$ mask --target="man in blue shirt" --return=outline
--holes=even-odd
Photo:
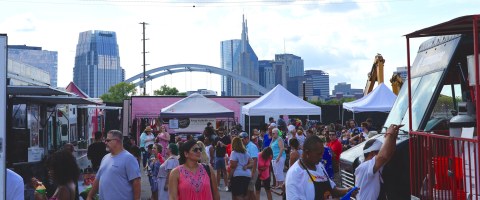
[[[257,167],[257,160],[259,152],[257,146],[253,143],[250,140],[248,133],[244,132],[240,132],[239,136],[242,140],[242,141],[246,148],[247,152],[250,156],[250,157],[253,161],[253,166],[251,170],[251,178],[248,187],[248,199],[256,199],[255,194],[255,184],[258,176]]]
[[[140,200],[141,190],[141,175],[138,163],[135,157],[123,148],[123,134],[117,130],[112,130],[107,133],[107,138],[104,140],[110,152],[109,154],[105,155],[101,162],[99,170],[96,175],[95,181],[88,195],[87,200],[91,200],[98,190],[100,199],[133,200]]]

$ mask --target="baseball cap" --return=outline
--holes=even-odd
[[[366,153],[368,153],[374,151],[378,151],[380,150],[383,143],[380,141],[376,139],[374,139],[367,141],[367,142],[364,147],[363,150],[364,155]]]
[[[239,135],[240,138],[248,138],[248,133],[244,132],[241,132]]]

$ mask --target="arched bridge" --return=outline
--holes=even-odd
[[[147,81],[149,81],[163,76],[168,75],[175,73],[186,72],[203,72],[212,73],[220,75],[232,77],[232,78],[250,86],[257,91],[263,94],[267,93],[268,91],[266,88],[248,78],[234,73],[230,71],[215,67],[206,65],[194,64],[177,64],[175,65],[171,65],[160,67],[146,71],[145,74],[147,77]],[[143,72],[136,75],[124,81],[126,82],[135,84],[137,86],[143,85]]]

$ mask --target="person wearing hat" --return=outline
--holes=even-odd
[[[152,133],[153,129],[149,126],[147,126],[144,131],[140,136],[140,148],[143,153],[143,167],[146,167],[147,161],[148,157],[149,159],[149,154],[147,150],[145,148],[149,146],[151,143],[153,146],[155,138],[155,137]]]
[[[386,199],[386,195],[383,186],[382,171],[385,164],[391,159],[394,154],[396,145],[396,139],[398,135],[399,129],[402,125],[396,125],[392,124],[387,130],[384,137],[385,137],[384,143],[376,139],[372,139],[367,141],[363,149],[365,161],[358,166],[355,171],[355,185],[361,189],[357,195],[357,199]]]

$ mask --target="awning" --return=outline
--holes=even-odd
[[[79,106],[76,108],[89,108],[98,109],[113,110],[122,110],[123,108],[123,107],[107,106],[98,106],[92,105],[89,105],[85,106]]]
[[[102,104],[82,98],[73,96],[16,96],[11,99],[14,103],[33,103],[54,104],[64,104],[83,105],[100,105]]]
[[[7,94],[10,95],[31,95],[42,96],[61,95],[73,95],[73,94],[46,86],[8,86],[7,89]]]
[[[471,34],[473,30],[473,22],[475,17],[480,18],[480,15],[468,15],[453,19],[449,21],[442,23],[413,32],[405,35],[410,38],[420,37],[437,36],[447,35],[460,34]],[[478,26],[480,26],[480,21],[478,21]]]

